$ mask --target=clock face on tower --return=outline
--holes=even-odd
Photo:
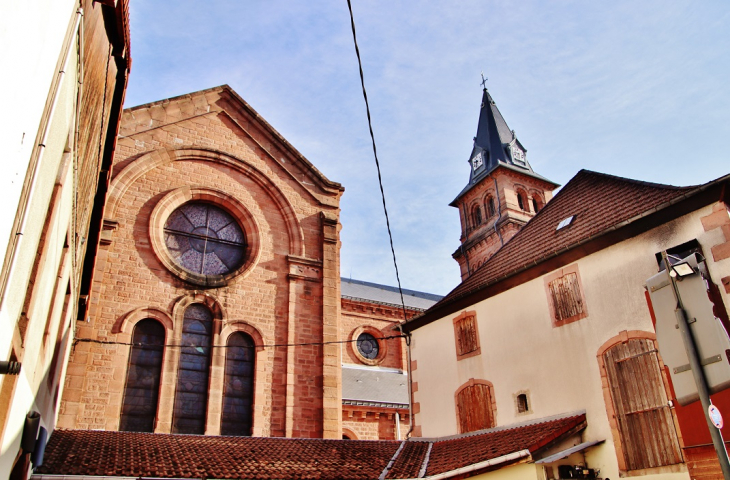
[[[514,162],[524,166],[525,163],[525,152],[516,145],[512,145],[511,148],[512,157]]]
[[[481,151],[478,151],[472,158],[472,167],[475,172],[483,163],[483,156]]]

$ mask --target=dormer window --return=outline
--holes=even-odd
[[[575,217],[574,215],[571,215],[560,222],[557,227],[556,230],[560,230],[570,225],[573,221]]]

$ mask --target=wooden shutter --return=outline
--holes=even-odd
[[[457,395],[457,408],[460,431],[460,433],[464,433],[494,427],[494,418],[492,408],[492,393],[490,387],[485,384],[475,384],[462,389]]]
[[[576,273],[569,273],[554,280],[549,283],[549,288],[552,300],[555,320],[560,321],[579,315],[584,311],[581,291]]]
[[[657,352],[653,341],[649,339],[632,339],[627,342],[619,344],[606,351],[603,356],[627,469],[631,470],[649,468],[682,463],[682,456],[658,361]]]
[[[454,322],[455,326],[456,341],[457,347],[457,355],[463,355],[472,352],[478,349],[479,347],[475,323],[475,315],[469,315],[458,319]]]

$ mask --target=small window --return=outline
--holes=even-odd
[[[525,205],[525,201],[523,197],[524,197],[522,193],[518,193],[517,195],[518,205],[521,210],[526,210]]]
[[[533,197],[532,200],[533,211],[536,213],[539,212],[539,206],[537,201],[535,197]]]
[[[454,329],[456,345],[457,357],[464,358],[480,354],[480,346],[475,312],[465,312],[454,319]]]
[[[525,413],[529,411],[529,408],[527,394],[523,393],[518,395],[517,396],[517,412],[520,413]]]
[[[576,216],[571,215],[560,222],[555,230],[559,230],[566,227],[572,223],[575,217]]]
[[[476,226],[481,225],[482,221],[482,214],[481,210],[479,206],[476,206],[473,212],[473,216],[474,226]]]
[[[559,326],[587,317],[587,311],[583,294],[577,265],[572,265],[556,272],[546,277],[545,279],[550,311],[554,327]]]
[[[358,336],[357,343],[358,352],[366,359],[373,360],[377,358],[380,350],[378,341],[374,336],[369,333],[363,333]]]

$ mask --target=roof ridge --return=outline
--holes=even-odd
[[[582,415],[586,415],[586,409],[579,410],[528,420],[521,422],[479,430],[471,432],[442,437],[430,437],[412,438],[408,441],[419,441],[424,442],[437,443],[488,434],[503,431],[513,430],[529,426],[548,423],[566,419],[578,417]]]
[[[184,98],[189,97],[203,93],[210,93],[210,92],[226,90],[233,91],[231,87],[227,84],[223,84],[217,86],[186,93],[142,104],[133,106],[128,108],[124,108],[125,111],[132,111],[144,108],[148,108],[152,106],[159,105],[168,102],[176,101]]]
[[[587,169],[581,169],[566,185],[566,186],[581,174],[588,174],[633,184],[657,188],[683,190],[688,190],[699,187],[704,184],[685,186],[678,186],[645,181],[601,172],[599,172]],[[561,192],[558,192],[557,196]]]

